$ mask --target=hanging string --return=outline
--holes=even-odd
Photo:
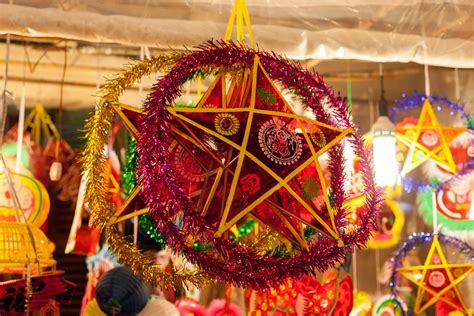
[[[425,93],[428,97],[429,96],[431,95],[430,88],[429,71],[428,65],[426,63],[424,66],[425,88]]]
[[[459,102],[461,98],[460,91],[459,75],[459,71],[458,68],[455,68],[454,70],[454,74],[455,92],[455,99],[458,103]]]
[[[244,27],[247,27],[250,42],[252,48],[255,48],[255,45],[252,28],[250,21],[250,17],[248,9],[245,0],[235,0],[234,6],[233,6],[226,30],[224,39],[227,42],[231,41],[235,22],[237,24],[236,29],[236,41],[242,46],[245,42],[245,32]]]
[[[69,41],[65,40],[64,51],[64,61],[60,86],[59,107],[58,116],[59,134],[58,143],[57,141],[56,151],[55,155],[56,161],[59,161],[59,153],[60,145],[62,137],[62,131],[63,109],[63,104],[64,86],[67,66],[68,58],[67,59],[68,53],[68,45],[67,47],[68,42]]]
[[[23,84],[21,92],[21,96],[19,112],[18,126],[17,133],[17,147],[16,160],[15,171],[16,173],[20,173],[21,169],[22,153],[23,142],[24,128],[25,114],[26,100],[26,92],[25,83],[23,80]]]
[[[437,210],[436,195],[436,191],[433,191],[432,196],[432,208],[433,226],[433,230],[434,234],[438,234],[438,217]],[[424,67],[425,87],[425,94],[429,97],[431,93],[430,88],[429,69],[427,64],[425,64]]]
[[[0,142],[3,146],[3,140],[5,132],[6,123],[7,109],[7,96],[9,96],[9,93],[7,89],[8,79],[9,62],[10,50],[10,34],[6,34],[6,48],[4,68],[3,76],[4,80],[3,79],[2,95],[0,107],[1,122],[0,123],[0,135],[1,139]]]

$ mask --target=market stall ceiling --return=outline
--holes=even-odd
[[[67,63],[64,84],[64,93],[63,104],[65,109],[72,110],[84,108],[92,109],[96,100],[97,90],[107,78],[119,73],[127,64],[139,58],[140,48],[111,44],[100,44],[62,40],[21,38],[13,35],[10,54],[8,90],[16,94],[15,105],[19,104],[22,87],[26,88],[26,106],[31,107],[40,102],[49,108],[57,108],[59,104],[60,89],[64,62],[64,49],[67,44]],[[380,96],[379,64],[365,61],[345,60],[327,60],[316,62],[312,60],[300,61],[305,66],[313,69],[321,74],[326,82],[337,92],[347,95],[347,89],[349,78],[351,82],[354,114],[361,117],[361,122],[371,123],[375,115],[375,106]],[[383,63],[383,70],[385,81],[386,98],[391,101],[399,97],[401,93],[410,93],[414,90],[424,91],[424,79],[423,66],[412,63]],[[453,68],[429,67],[432,93],[447,95],[455,100],[454,73]],[[151,86],[158,79],[159,73],[143,80],[143,91],[140,95],[137,85],[127,92],[122,102],[138,106],[142,103]],[[461,98],[470,106],[474,103],[469,91],[474,91],[474,70],[459,70]],[[181,102],[196,100],[196,83],[184,87]],[[4,65],[5,44],[0,44],[0,65]],[[160,52],[156,49],[151,49],[152,55]],[[203,81],[203,92],[209,82]]]
[[[469,0],[445,1],[399,0],[392,1],[378,0],[314,1],[310,0],[247,0],[256,40],[260,47],[284,54],[293,59],[355,59],[382,62],[414,62],[447,67],[474,68],[474,2]],[[217,39],[222,38],[233,0],[169,0],[165,1],[141,0],[60,0],[56,1],[38,0],[14,0],[14,5],[9,5],[7,0],[0,0],[0,33],[9,33],[26,36],[65,38],[94,42],[179,49],[192,47],[212,38]]]

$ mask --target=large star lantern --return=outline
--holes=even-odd
[[[303,223],[337,239],[338,235],[334,221],[334,214],[329,201],[328,190],[318,158],[353,130],[340,129],[324,124],[313,119],[297,115],[281,95],[256,57],[252,65],[245,68],[242,74],[230,76],[223,71],[218,75],[195,107],[167,107],[173,118],[173,123],[170,127],[172,138],[169,143],[170,160],[176,172],[175,176],[189,193],[189,197],[195,202],[196,208],[208,222],[214,226],[216,237],[220,237],[246,216],[250,216],[277,231],[282,237],[302,247],[307,247],[303,232]],[[134,137],[139,136],[134,122],[140,113],[124,105],[119,104],[114,108]],[[134,198],[141,188],[137,187],[130,197]]]
[[[474,264],[449,264],[439,242],[437,234],[435,235],[425,262],[424,266],[418,266],[402,267],[397,270],[400,274],[418,287],[415,305],[415,313],[419,314],[437,302],[442,301],[456,310],[467,313],[469,309],[465,304],[462,295],[460,291],[459,284],[467,278],[474,270]]]
[[[466,130],[466,128],[441,126],[434,112],[428,97],[424,102],[418,121],[416,125],[408,125],[397,127],[396,131],[397,139],[402,143],[408,147],[408,152],[402,168],[401,173],[403,177],[425,162],[430,159],[442,168],[454,174],[457,173],[456,165],[449,147],[449,143],[455,138]]]

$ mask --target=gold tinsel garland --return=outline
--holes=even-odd
[[[114,79],[108,80],[99,92],[99,99],[95,113],[86,123],[86,132],[87,143],[81,160],[84,172],[88,179],[86,189],[86,198],[91,209],[91,223],[103,232],[112,252],[117,255],[119,261],[127,266],[135,273],[140,275],[147,283],[165,285],[169,287],[188,283],[197,284],[204,284],[209,281],[201,271],[177,271],[171,274],[163,271],[161,267],[157,265],[153,259],[147,256],[120,234],[114,226],[108,226],[107,224],[115,209],[109,201],[109,191],[107,177],[105,172],[106,160],[104,153],[104,145],[108,140],[112,124],[112,119],[114,112],[112,106],[119,103],[119,98],[126,89],[130,87],[142,77],[159,72],[166,72],[181,55],[176,53],[159,55],[132,65]]]
[[[87,143],[81,159],[83,171],[88,178],[86,189],[86,197],[91,210],[91,223],[102,231],[111,250],[117,257],[119,261],[129,267],[134,273],[139,275],[147,282],[151,284],[172,287],[188,284],[203,285],[212,281],[200,270],[191,271],[181,270],[172,273],[164,272],[160,266],[151,258],[138,249],[125,237],[118,232],[115,226],[108,224],[115,211],[114,206],[108,201],[110,196],[106,171],[106,158],[104,154],[104,146],[108,141],[114,114],[113,106],[118,105],[120,96],[129,88],[141,78],[159,72],[167,72],[183,54],[177,53],[157,55],[150,59],[144,60],[131,65],[116,77],[107,81],[98,93],[99,98],[95,113],[86,123],[86,135]],[[265,253],[278,238],[278,234],[267,229],[258,234],[257,240],[238,243],[243,247],[252,249],[259,253]],[[237,76],[242,71],[241,67],[236,67],[228,72]],[[213,69],[202,69],[201,72],[209,72]]]

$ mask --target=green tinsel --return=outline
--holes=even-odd
[[[132,192],[136,185],[136,174],[135,174],[137,159],[137,147],[135,138],[130,137],[125,159],[125,163],[122,169],[121,177],[121,181],[124,193],[128,196]],[[166,243],[166,239],[160,234],[156,231],[154,222],[147,214],[143,214],[138,216],[138,221],[140,229],[143,231],[153,240],[160,246],[164,246]]]

